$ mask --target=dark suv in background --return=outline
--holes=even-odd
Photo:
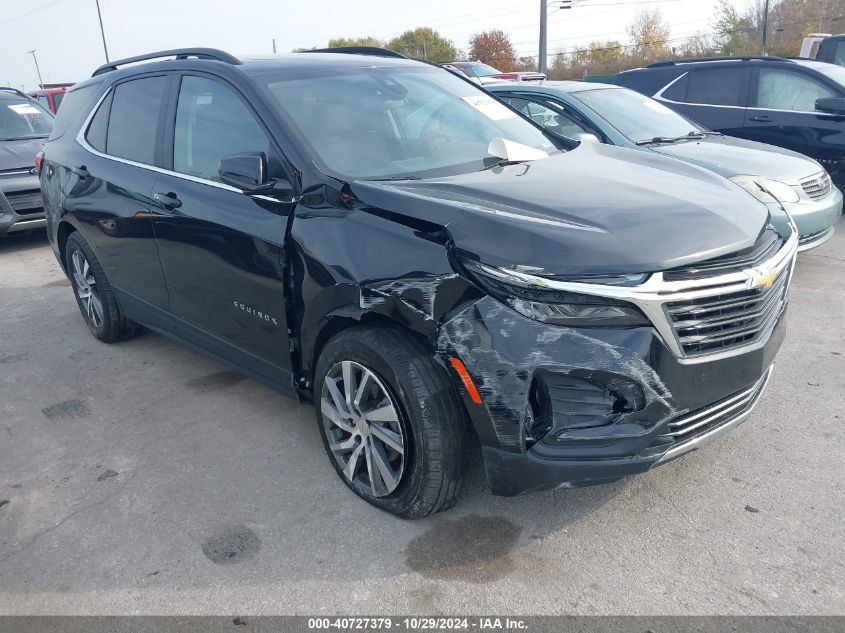
[[[819,161],[828,171],[837,185],[845,186],[845,67],[810,60],[769,57],[745,57],[738,58],[696,59],[655,63],[645,68],[622,72],[617,77],[617,83],[652,97],[708,128],[729,135],[775,145],[796,151]]]
[[[19,90],[0,86],[0,237],[7,234],[43,228],[45,223],[40,185],[35,166],[35,157],[52,130],[53,116],[35,101]]]
[[[604,482],[641,472],[699,447],[743,421],[761,395],[785,331],[785,312],[798,234],[771,229],[766,207],[736,185],[708,171],[669,158],[598,144],[579,144],[555,137],[469,82],[441,68],[385,51],[379,56],[306,52],[267,59],[239,59],[220,51],[201,49],[157,53],[107,65],[68,92],[44,154],[41,172],[51,242],[91,333],[105,343],[127,339],[143,324],[288,394],[311,400],[330,462],[346,485],[372,504],[404,517],[421,517],[457,501],[467,457],[467,432],[478,435],[491,488],[499,494]]]

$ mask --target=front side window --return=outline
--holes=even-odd
[[[698,70],[690,73],[687,86],[686,97],[683,101],[687,103],[729,106],[743,106],[742,99],[743,82],[747,71],[743,68],[711,68]]]
[[[166,84],[166,78],[161,76],[131,80],[117,85],[114,89],[108,127],[106,145],[106,153],[113,156],[127,159],[144,164],[155,164],[155,149],[160,111]]]
[[[579,134],[592,133],[573,118],[561,111],[545,104],[523,98],[507,98],[510,105],[517,109],[540,125],[560,135],[571,138],[577,138]]]
[[[24,99],[8,99],[0,98],[0,141],[24,140],[34,138],[46,138],[51,132],[53,121],[52,116],[34,100]]]
[[[815,104],[817,99],[836,96],[835,92],[820,82],[806,75],[788,70],[761,68],[759,72],[757,99],[757,107],[767,109],[811,112],[815,111]]]
[[[217,182],[220,159],[233,154],[262,152],[270,158],[271,154],[269,139],[245,104],[231,89],[217,81],[197,76],[186,76],[182,79],[177,108],[174,141],[173,168],[177,172]]]
[[[688,135],[692,132],[704,131],[700,127],[666,106],[646,96],[624,88],[609,88],[588,90],[571,93],[571,96],[583,103],[600,116],[627,138],[634,142],[646,141],[657,137],[672,138]]]
[[[446,70],[424,66],[347,67],[323,70],[305,77],[290,74],[262,79],[281,114],[326,169],[345,178],[435,177],[482,170],[499,160],[488,152],[489,142],[498,137],[551,152],[556,149],[543,133],[496,99]]]

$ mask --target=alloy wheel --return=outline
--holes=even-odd
[[[72,253],[72,272],[77,295],[82,305],[85,316],[94,327],[99,328],[103,323],[103,307],[92,268],[84,255],[79,249]]]
[[[373,497],[385,497],[397,488],[403,476],[407,446],[398,407],[386,386],[373,371],[356,362],[346,360],[336,363],[327,373],[322,387],[321,400],[322,421],[330,450],[336,460],[345,479],[360,492]]]

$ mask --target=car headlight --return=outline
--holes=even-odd
[[[791,203],[797,203],[800,199],[798,192],[792,187],[784,183],[758,176],[737,175],[729,179],[740,186],[760,201],[768,204],[772,202]]]
[[[544,288],[542,280],[533,276],[534,282],[526,281],[525,275],[514,274],[505,269],[491,267],[472,261],[463,261],[464,265],[478,283],[489,295],[506,304],[524,316],[545,323],[570,327],[630,327],[649,326],[651,321],[633,304],[616,299]],[[605,285],[631,286],[646,280],[647,274],[580,278],[575,281]]]

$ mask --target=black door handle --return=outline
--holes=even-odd
[[[90,177],[90,173],[84,165],[80,166],[72,167],[71,172],[77,176],[80,180],[84,180]]]
[[[758,115],[750,118],[751,121],[760,122],[772,122],[773,120],[770,116],[766,115]]]
[[[152,197],[155,202],[165,209],[169,210],[176,209],[182,206],[182,203],[174,192],[157,192]]]

